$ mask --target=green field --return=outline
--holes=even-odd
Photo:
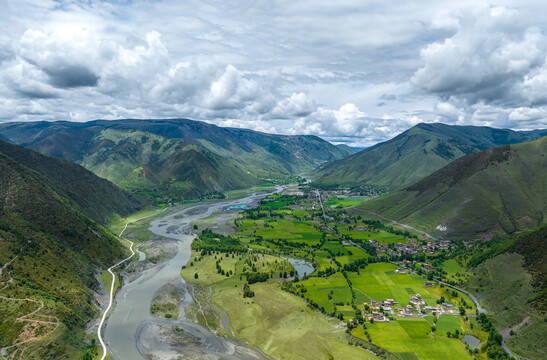
[[[401,243],[405,243],[408,241],[404,236],[392,234],[392,233],[383,230],[373,231],[363,231],[355,230],[361,225],[352,225],[350,226],[346,225],[344,226],[338,226],[339,230],[341,234],[347,235],[357,240],[362,240],[367,241],[372,239],[376,239],[379,243],[394,244]],[[348,229],[352,226],[352,230]]]
[[[446,315],[442,316],[439,316],[438,320],[436,324],[436,335],[445,335],[449,332],[454,333],[457,329],[461,334],[462,330],[462,322],[460,316],[455,316]]]
[[[426,321],[422,319],[406,319],[397,321],[369,324],[365,324],[373,342],[378,345],[388,350],[399,354],[404,353],[403,359],[414,359],[417,357],[422,360],[432,360],[445,359],[450,360],[473,359],[466,350],[465,346],[457,339],[435,336],[431,335],[430,324]],[[352,333],[356,336],[365,339],[367,338],[362,327],[358,327]]]
[[[462,266],[452,259],[444,261],[440,265],[441,269],[449,274],[453,274],[461,272],[464,270]]]
[[[264,240],[284,240],[292,242],[301,242],[307,245],[313,245],[318,244],[321,238],[322,234],[307,222],[296,220],[275,219],[261,220],[251,220],[247,219],[241,221],[239,231],[235,236],[243,240],[253,238],[260,235]]]
[[[340,206],[345,207],[354,206],[359,204],[371,198],[366,196],[344,197],[333,197],[326,198],[326,202],[325,206],[328,207],[332,207],[330,206],[336,207]]]

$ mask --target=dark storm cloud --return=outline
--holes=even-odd
[[[52,85],[58,88],[69,88],[87,86],[97,86],[99,77],[83,65],[59,65],[61,66],[45,69],[41,69],[50,76],[51,82]]]

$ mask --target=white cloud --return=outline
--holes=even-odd
[[[521,95],[516,90],[530,72],[544,63],[546,39],[538,28],[529,26],[520,12],[499,7],[482,7],[474,13],[462,13],[458,31],[452,36],[440,42],[435,42],[422,49],[420,55],[425,64],[412,76],[412,82],[417,86],[429,92],[447,98],[452,96],[462,98],[473,104],[483,101],[489,103],[511,105],[522,101]]]
[[[186,117],[223,125],[294,134],[313,134],[361,146],[387,139],[422,121],[531,128],[545,125],[542,115],[547,98],[547,73],[545,33],[547,7],[536,1],[501,0],[495,6],[488,0],[464,0],[452,3],[427,1],[407,2],[343,0],[335,3],[321,0],[283,1],[269,3],[181,1],[92,2],[77,0],[64,2],[21,0],[0,5],[2,28],[11,30],[0,35],[0,119],[5,120],[94,119]]]

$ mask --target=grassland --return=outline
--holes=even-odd
[[[349,345],[343,341],[343,334],[338,327],[339,322],[335,320],[329,320],[320,313],[309,309],[303,301],[297,297],[281,290],[279,285],[275,283],[251,285],[255,295],[251,300],[245,300],[242,296],[242,288],[229,285],[216,287],[213,299],[229,315],[232,332],[248,343],[259,348],[265,353],[277,359],[375,359],[376,357],[365,351]]]
[[[440,264],[440,268],[444,271],[445,271],[449,274],[455,274],[463,271],[464,269],[457,261],[453,259],[450,259],[445,261]]]
[[[451,360],[474,359],[467,351],[465,346],[457,339],[436,336],[431,334],[430,324],[426,321],[422,319],[406,319],[389,322],[376,322],[372,324],[366,324],[366,330],[360,326],[351,333],[355,336],[366,339],[365,330],[369,333],[373,342],[378,345],[386,349],[395,353],[403,358],[412,359],[418,358],[422,360],[433,360],[444,359]]]
[[[311,310],[303,300],[280,289],[278,273],[290,271],[292,266],[285,260],[278,257],[266,254],[225,255],[216,253],[202,256],[200,252],[194,251],[190,263],[180,272],[186,281],[194,287],[201,299],[207,301],[204,289],[211,287],[213,294],[210,301],[228,314],[230,321],[230,332],[251,345],[259,348],[265,353],[277,359],[309,359],[354,358],[373,359],[377,358],[363,350],[350,346],[346,342],[338,320],[329,320],[319,312]],[[240,274],[249,271],[249,260],[259,272],[274,274],[270,280],[249,285],[255,296],[251,298],[243,298],[243,286],[246,282],[245,277],[241,278]],[[217,328],[220,316],[211,314],[204,315],[196,314],[197,319],[213,328]],[[219,258],[221,267],[225,272],[232,270],[232,274],[227,276],[219,274],[216,265]]]
[[[547,325],[545,314],[540,313],[529,304],[528,300],[534,297],[537,292],[531,285],[531,277],[522,266],[523,260],[522,255],[512,253],[499,255],[486,261],[473,270],[474,274],[469,281],[469,289],[477,295],[487,310],[492,316],[492,320],[496,326],[506,338],[506,343],[517,355],[529,358],[540,358],[547,348],[547,341],[544,335],[547,331]],[[513,330],[514,336],[509,333]]]

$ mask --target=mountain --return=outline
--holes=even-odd
[[[17,143],[51,156],[61,157],[73,161],[80,161],[86,154],[86,149],[90,141],[104,129],[127,130],[136,130],[150,133],[169,138],[179,139],[201,145],[211,152],[236,162],[257,176],[269,177],[308,172],[325,162],[340,159],[351,154],[351,150],[344,147],[338,147],[315,136],[293,136],[269,134],[245,129],[225,128],[202,122],[184,119],[142,120],[125,119],[127,120],[108,121],[100,120],[82,123],[60,121],[56,122],[8,123],[0,125],[0,133]]]
[[[316,170],[312,175],[316,183],[324,185],[341,184],[365,184],[385,187],[393,189],[410,184],[430,174],[462,156],[493,147],[528,141],[547,135],[547,130],[537,130],[527,132],[471,126],[452,126],[438,123],[430,124],[420,123],[392,139],[361,151],[346,158],[328,163]]]
[[[360,209],[374,212],[407,224],[412,224],[438,237],[465,240],[479,239],[488,240],[494,237],[505,237],[540,226],[546,222],[545,213],[547,209],[547,136],[530,142],[493,148],[464,156],[418,182],[407,187],[359,205]]]
[[[118,194],[112,189],[113,185],[77,165],[58,159],[50,159],[42,155],[28,154],[32,151],[18,146],[2,144],[0,159],[0,317],[0,345],[3,357],[33,359],[79,359],[87,346],[83,343],[85,325],[97,314],[96,305],[92,290],[98,288],[96,273],[126,256],[127,250],[112,234],[82,212],[104,215],[120,209],[112,202],[100,208],[97,203],[112,195],[125,202],[124,194]],[[96,191],[105,191],[85,203],[78,203],[78,198],[72,199],[77,185],[85,193],[85,187],[90,186]],[[58,177],[46,172],[42,175],[40,166],[34,166],[42,162],[53,167],[52,172],[59,172]],[[64,175],[68,177],[64,180],[65,187],[59,187]],[[82,208],[89,205],[96,209]],[[68,184],[74,180],[77,184]],[[123,211],[129,210],[122,206]]]
[[[547,224],[539,228],[511,239],[496,241],[485,242],[478,246],[468,250],[469,265],[468,278],[466,287],[479,298],[496,327],[500,329],[507,345],[521,358],[533,359],[538,358],[544,358],[544,352],[547,345],[547,340],[544,335],[547,331],[547,322],[544,321],[547,309],[547,249],[545,245],[547,241]]]
[[[0,140],[0,152],[7,156],[21,165],[41,175],[44,183],[66,199],[70,201],[72,205],[90,217],[103,224],[109,219],[118,215],[123,216],[137,211],[149,203],[145,198],[137,198],[121,190],[110,182],[95,175],[81,166],[65,160],[49,157],[32,150]]]
[[[157,196],[162,196],[194,198],[207,194],[240,188],[245,188],[258,184],[258,179],[233,161],[222,157],[210,151],[199,145],[140,131],[105,128],[82,148],[85,152],[82,158],[78,160],[81,164],[96,174],[113,182],[124,189],[135,192],[152,193]]]

